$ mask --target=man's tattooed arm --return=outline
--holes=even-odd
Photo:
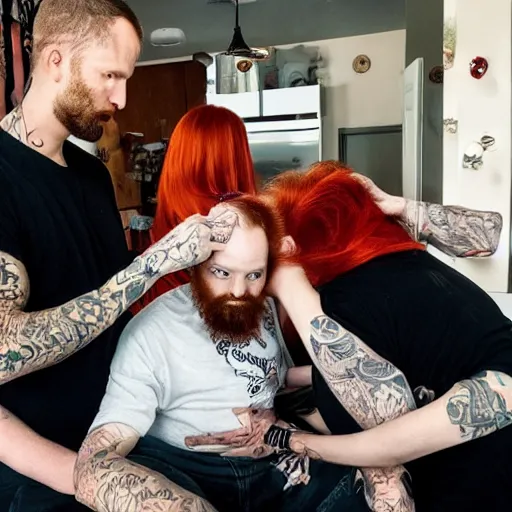
[[[84,347],[114,323],[116,319],[147,291],[161,276],[198,264],[206,260],[213,250],[221,248],[230,238],[232,230],[237,222],[237,214],[227,208],[217,208],[209,218],[194,216],[184,222],[150,248],[127,268],[117,274],[100,288],[68,302],[64,305],[43,311],[27,313],[23,311],[29,297],[29,281],[26,269],[21,262],[5,253],[0,253],[0,385],[21,376],[57,363]]]
[[[313,436],[306,434],[292,433],[290,444],[294,451],[312,450],[330,462],[347,465],[379,467],[405,463],[425,456],[493,433],[512,424],[512,377],[501,372],[493,371],[485,371],[469,379],[459,382],[443,396],[422,408],[363,432],[346,436]]]
[[[76,497],[78,501],[99,512],[136,512],[144,510],[146,512],[177,512],[182,511],[207,512],[214,511],[213,507],[202,499],[173,483],[158,473],[131,462],[125,458],[137,443],[139,436],[131,427],[121,424],[108,424],[95,430],[88,435],[80,450],[74,472],[75,477]]]
[[[455,206],[447,206],[406,200],[404,209],[400,217],[401,222],[408,231],[416,240],[430,244],[447,255],[461,258],[490,256],[496,252],[499,243],[503,222],[502,216],[498,212],[481,211]]]

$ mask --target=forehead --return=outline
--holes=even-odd
[[[215,252],[210,260],[210,264],[213,263],[233,272],[246,272],[266,268],[268,259],[268,242],[264,231],[259,227],[253,227],[249,228],[243,227],[236,227],[233,231],[232,237],[223,251]]]
[[[113,22],[109,29],[110,31],[104,40],[94,41],[83,53],[83,60],[85,64],[89,63],[98,67],[107,68],[111,71],[121,71],[129,76],[133,73],[134,66],[139,56],[141,48],[139,40],[135,30],[127,20],[120,18]]]

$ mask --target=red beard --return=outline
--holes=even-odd
[[[265,301],[266,296],[262,294],[256,297],[249,294],[237,298],[230,295],[214,296],[209,286],[203,279],[198,271],[193,271],[191,275],[191,290],[196,305],[213,341],[217,342],[225,339],[233,343],[240,343],[260,335],[261,321],[266,308]]]

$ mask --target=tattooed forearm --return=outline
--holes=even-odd
[[[237,221],[237,214],[224,209],[212,217],[192,217],[181,224],[133,262],[130,266],[116,275],[100,288],[85,294],[61,306],[43,311],[27,313],[23,311],[29,292],[29,281],[24,264],[4,253],[0,253],[0,384],[59,362],[87,345],[106,329],[153,285],[159,277],[203,262],[211,255],[213,243],[225,243]]]
[[[400,416],[416,408],[413,396],[405,377],[401,371],[373,351],[358,338],[347,331],[339,324],[327,316],[315,317],[311,324],[311,343],[317,366],[334,394],[342,405],[364,430],[369,429]],[[386,501],[387,511],[414,511],[412,498],[401,480],[405,470],[401,467],[385,468],[363,470],[366,497],[372,510],[380,502]]]
[[[426,242],[448,255],[456,257],[483,257],[493,255],[498,248],[503,222],[502,216],[496,212],[478,211],[455,206],[445,206],[407,200],[402,219],[403,224],[409,232],[416,240]]]
[[[190,511],[205,512],[215,510],[208,503],[177,485],[171,482],[158,473],[131,462],[124,458],[131,450],[138,440],[138,434],[128,426],[119,424],[109,424],[89,434],[80,450],[75,469],[75,483],[77,500],[91,508],[100,512],[137,512],[141,510],[148,512],[167,512]]]
[[[454,391],[447,404],[447,412],[451,423],[458,426],[462,440],[472,440],[487,435],[512,424],[512,378],[500,372],[483,372],[470,379],[459,382],[455,387]]]
[[[85,346],[111,325],[134,301],[140,297],[153,281],[149,272],[139,259],[120,275],[115,276],[101,288],[86,294],[59,307],[39,312],[26,313],[21,310],[28,297],[28,280],[25,269],[21,263],[5,254],[0,254],[0,383],[4,383],[15,378],[59,362]]]
[[[315,317],[312,323],[311,342],[319,369],[331,389],[342,405],[364,429],[373,428],[381,423],[398,417],[416,408],[413,395],[403,373],[393,365],[378,355],[359,339],[346,330],[337,322],[326,316]]]

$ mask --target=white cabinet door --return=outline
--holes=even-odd
[[[404,97],[403,120],[403,166],[402,173],[403,195],[405,198],[413,200],[421,200],[422,163],[423,89],[423,81],[424,63],[422,58],[418,58],[407,67],[404,73]]]
[[[232,111],[242,118],[260,117],[260,95],[258,91],[255,92],[250,92],[231,94],[219,94],[207,93],[207,103],[224,107]]]

